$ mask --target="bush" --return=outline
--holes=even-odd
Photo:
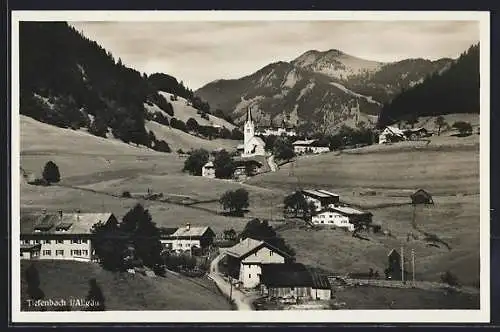
[[[131,193],[128,191],[124,191],[121,196],[125,198],[131,198]]]
[[[441,275],[441,281],[451,286],[458,286],[459,284],[458,279],[454,274],[449,271],[447,271]]]
[[[471,124],[467,122],[461,121],[457,121],[451,126],[454,128],[458,130],[461,137],[462,136],[466,136],[471,135],[473,130]]]
[[[51,161],[47,162],[44,168],[43,173],[42,175],[44,180],[45,180],[49,183],[56,183],[60,181],[60,174],[58,166],[54,163],[54,162]]]
[[[184,154],[184,151],[182,149],[178,149],[176,152],[179,154]]]
[[[171,151],[171,149],[168,144],[163,140],[159,140],[161,141],[157,141],[154,147],[154,150],[161,152],[170,153]]]

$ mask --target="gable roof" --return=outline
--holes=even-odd
[[[31,213],[26,213],[21,215],[20,223],[22,235],[35,234],[90,234],[93,225],[99,222],[106,222],[115,216],[109,212],[107,213],[67,213],[57,214]]]
[[[414,197],[418,195],[423,195],[427,197],[432,197],[432,195],[430,193],[423,189],[419,189],[414,192],[414,193],[409,196]]]
[[[304,195],[317,197],[324,198],[336,197],[337,198],[340,196],[337,194],[332,193],[325,190],[317,190],[311,189],[307,189],[301,191]]]
[[[383,132],[387,132],[386,131],[392,134],[399,136],[405,136],[404,131],[396,127],[391,126],[387,126],[384,130]]]
[[[195,237],[200,237],[204,236],[207,232],[211,233],[215,235],[215,233],[208,226],[196,227],[190,226],[188,230],[188,227],[181,227],[176,230],[172,235],[174,237],[188,237],[192,238]]]
[[[243,259],[249,255],[263,247],[266,247],[278,253],[284,257],[291,257],[288,254],[264,241],[260,240],[256,240],[251,238],[246,238],[232,247],[225,249],[225,253],[231,256],[239,259]]]
[[[213,162],[211,161],[208,162],[202,166],[205,168],[213,168],[214,166]]]
[[[307,267],[300,263],[290,263],[286,264],[264,264],[261,268],[261,283],[269,287],[311,287],[317,289],[330,289],[331,287],[327,277],[325,276],[309,270]]]
[[[337,212],[341,214],[346,216],[359,215],[364,215],[371,214],[371,212],[368,212],[359,210],[346,206],[329,206],[317,212],[316,214],[321,214],[327,212]]]

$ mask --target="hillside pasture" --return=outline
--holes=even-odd
[[[159,277],[147,277],[139,274],[117,273],[103,270],[98,264],[72,261],[61,261],[41,260],[33,263],[38,270],[40,278],[40,288],[45,294],[45,299],[85,299],[89,289],[89,279],[95,278],[104,295],[106,310],[231,310],[231,306],[210,280],[206,279],[192,279],[174,275],[169,273],[165,278]],[[27,286],[23,272],[33,262],[21,261],[21,301],[25,301]]]

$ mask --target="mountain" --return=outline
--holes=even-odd
[[[266,66],[252,74],[238,79],[214,81],[195,91],[195,95],[207,101],[213,107],[220,109],[233,117],[236,123],[242,123],[245,109],[251,106],[260,125],[279,124],[284,122],[309,128],[315,131],[333,130],[342,125],[355,126],[360,122],[368,123],[374,122],[383,105],[404,89],[414,86],[422,82],[424,78],[432,73],[445,70],[453,60],[449,59],[442,59],[435,61],[420,59],[411,59],[389,63],[366,60],[333,49],[323,52],[311,49],[290,62],[277,62]]]
[[[233,125],[210,114],[210,105],[198,97],[194,96],[193,92],[172,76],[160,73],[156,73],[148,76],[123,65],[120,59],[116,60],[111,53],[64,22],[21,22],[20,30],[20,113],[42,122],[64,128],[71,128],[75,130],[82,128],[94,135],[106,138],[116,138],[126,143],[133,143],[157,149],[165,144],[155,140],[146,127],[146,123],[151,120],[180,129],[185,129],[186,114],[190,114],[200,124],[200,128],[214,136],[215,126],[231,129]]]
[[[479,68],[479,44],[472,46],[444,71],[436,72],[425,79],[422,83],[404,91],[394,98],[391,102],[386,104],[381,111],[379,118],[378,125],[382,126],[393,123],[399,120],[421,117],[422,116],[432,116],[455,113],[479,113],[479,86],[480,79]]]

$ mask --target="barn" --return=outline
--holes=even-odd
[[[430,193],[422,189],[419,189],[411,195],[410,196],[413,205],[420,204],[434,204],[432,196]]]

